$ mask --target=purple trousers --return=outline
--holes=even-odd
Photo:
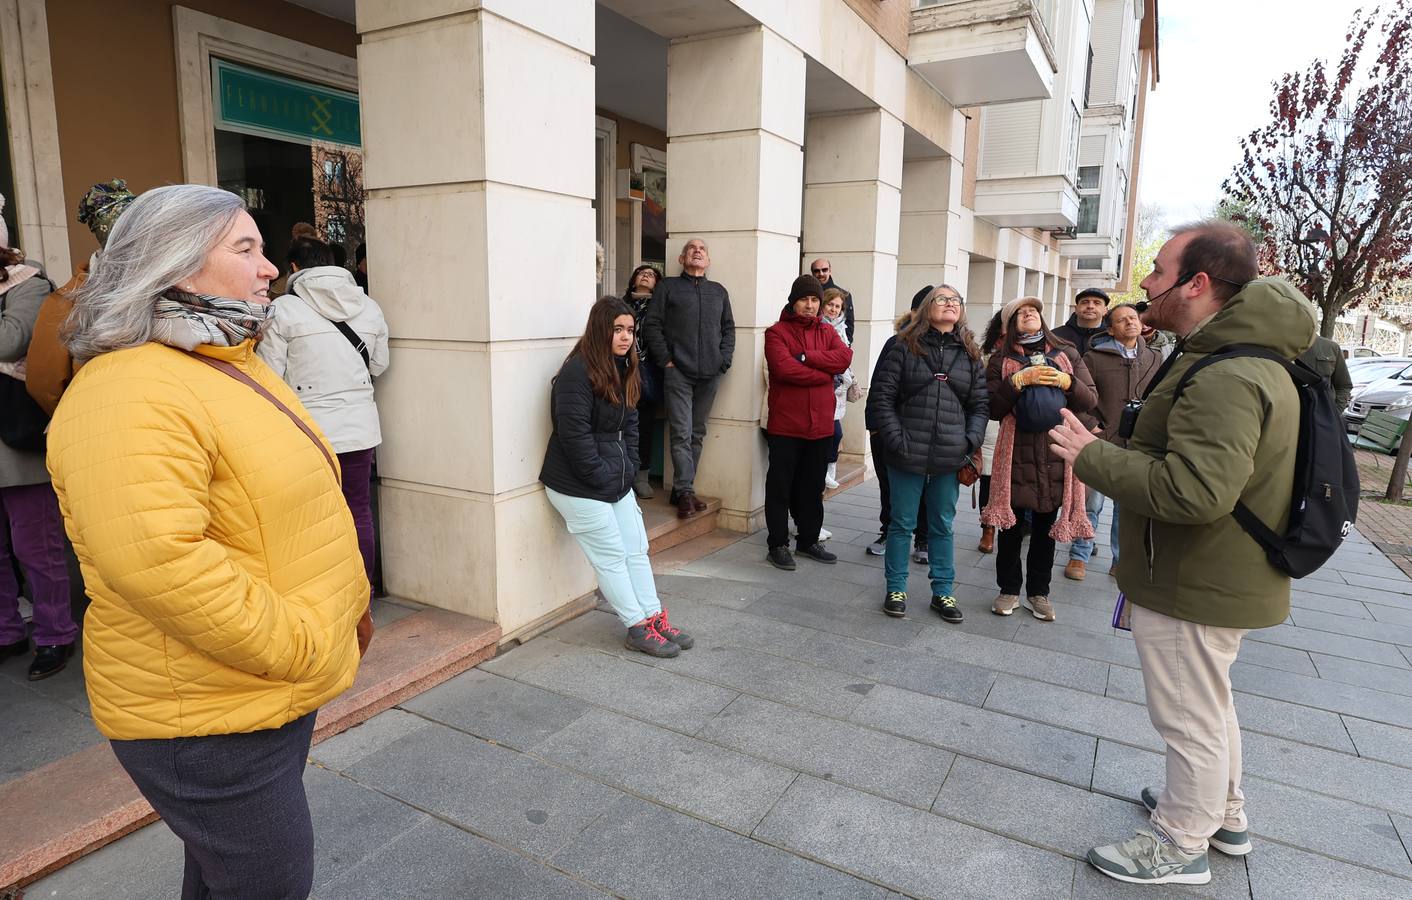
[[[15,577],[11,553],[18,559],[27,581],[33,608],[33,641],[38,646],[67,645],[75,640],[78,630],[72,616],[63,527],[56,497],[50,483],[0,488],[0,502],[4,515],[0,522],[0,644],[16,643],[25,637],[25,626],[18,609],[19,586]]]
[[[375,538],[371,502],[371,472],[374,459],[375,447],[362,450],[350,451],[337,454],[342,472],[342,490],[353,517],[358,537],[359,549],[365,565],[365,571],[371,585],[374,578],[375,554]]]

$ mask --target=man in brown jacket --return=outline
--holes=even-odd
[[[79,265],[68,282],[48,296],[41,306],[36,319],[26,362],[26,390],[39,406],[51,416],[77,368],[61,338],[61,331],[73,307],[73,296],[84,283],[97,259],[117,218],[136,196],[127,189],[125,179],[115,179],[109,182],[92,185],[79,202],[78,221],[88,226],[99,244],[99,250]]]
[[[1098,397],[1095,413],[1099,437],[1122,448],[1127,443],[1118,434],[1123,407],[1130,401],[1140,399],[1163,360],[1160,352],[1148,346],[1141,336],[1142,325],[1135,306],[1125,304],[1114,307],[1105,317],[1106,333],[1094,337],[1083,359],[1093,379]],[[1063,574],[1071,580],[1083,580],[1088,562],[1095,548],[1093,539],[1077,539],[1071,543],[1070,558]],[[1086,515],[1097,533],[1098,519],[1106,502],[1103,494],[1089,486],[1085,499]],[[1110,547],[1112,558],[1109,574],[1113,574],[1119,556],[1118,527],[1118,509],[1115,501],[1110,532]]]

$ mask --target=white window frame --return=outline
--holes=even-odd
[[[48,275],[60,284],[68,279],[72,263],[68,237],[69,218],[64,193],[46,6],[45,0],[0,0],[0,75],[3,79],[15,196],[8,198],[18,233],[11,238],[30,257],[42,262]]]
[[[211,77],[211,56],[217,57],[357,93],[358,89],[357,58],[346,56],[181,6],[174,6],[173,15],[176,52],[179,117],[184,177],[190,183],[217,185],[217,173]]]
[[[617,223],[616,218],[617,196],[617,121],[596,115],[595,146],[596,153],[598,139],[603,138],[602,159],[598,162],[601,175],[597,188],[597,207],[596,211],[604,252],[603,280],[600,286],[602,295],[615,295],[619,293],[617,286]]]

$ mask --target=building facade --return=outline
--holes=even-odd
[[[761,523],[766,455],[760,429],[764,329],[777,320],[792,278],[824,255],[856,307],[855,372],[865,386],[879,350],[916,289],[945,281],[964,291],[973,328],[1013,296],[1040,295],[1053,321],[1062,320],[1079,285],[1126,286],[1145,96],[1156,80],[1156,0],[553,0],[182,0],[0,0],[0,52],[9,158],[0,179],[16,240],[60,282],[95,246],[72,212],[89,184],[124,176],[135,190],[181,181],[219,184],[244,196],[280,265],[291,225],[306,220],[351,254],[366,240],[370,284],[393,329],[393,366],[377,387],[385,440],[379,455],[384,580],[390,593],[499,622],[509,639],[550,624],[594,588],[592,575],[536,480],[548,431],[548,384],[579,332],[594,296],[622,293],[628,272],[645,260],[675,274],[678,249],[691,236],[709,242],[712,278],[729,288],[738,329],[736,358],[715,404],[697,490],[722,500],[721,524],[744,531]],[[847,416],[843,452],[868,462],[862,415]],[[606,251],[602,280],[595,275],[595,242]]]

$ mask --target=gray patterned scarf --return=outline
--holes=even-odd
[[[210,295],[188,293],[172,287],[158,298],[154,310],[153,338],[159,342],[186,350],[193,350],[199,345],[234,346],[262,334],[272,310],[271,303],[261,304]]]

